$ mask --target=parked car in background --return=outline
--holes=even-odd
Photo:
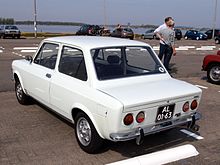
[[[205,71],[207,71],[207,77],[210,82],[216,84],[220,84],[220,49],[217,53],[217,55],[208,55],[204,57],[202,68]]]
[[[174,29],[175,33],[175,37],[177,40],[181,40],[182,36],[182,31],[179,29]]]
[[[76,35],[100,35],[100,33],[101,27],[97,25],[93,25],[85,24],[86,25],[82,25],[78,31],[77,30]]]
[[[100,32],[100,36],[110,36],[111,35],[111,31],[107,28],[103,27],[104,28],[101,28]]]
[[[215,42],[216,44],[220,44],[220,34],[215,37]]]
[[[128,38],[132,40],[134,39],[134,33],[132,29],[130,28],[116,28],[116,30],[115,28],[111,34],[112,37],[127,38]]]
[[[154,33],[155,29],[148,29],[143,35],[142,33],[142,38],[145,39],[155,39],[156,37],[156,35]]]
[[[204,33],[206,34],[208,39],[211,39],[213,34],[213,30],[209,30]],[[217,37],[215,36],[220,35],[220,29],[215,29],[214,37]]]
[[[184,37],[187,41],[187,39],[198,40],[207,40],[207,35],[203,33],[196,30],[189,30],[185,33]]]
[[[144,136],[182,126],[195,130],[199,127],[194,124],[202,116],[197,112],[202,92],[199,88],[186,82],[175,79],[170,76],[150,45],[142,42],[109,37],[83,36],[69,36],[67,37],[59,37],[44,39],[39,46],[39,48],[33,57],[28,55],[25,59],[13,61],[12,65],[13,77],[15,81],[15,91],[17,99],[20,104],[28,104],[31,97],[45,105],[70,121],[74,123],[76,139],[80,147],[85,151],[89,153],[94,153],[99,151],[103,144],[104,140],[110,140],[115,142],[135,139],[138,145],[144,140]]]
[[[17,26],[13,25],[3,25],[1,26],[0,27],[0,39],[1,37],[5,38],[9,37],[13,38],[17,38],[19,39],[21,35],[21,33],[19,29],[18,30]]]

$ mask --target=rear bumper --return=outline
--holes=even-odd
[[[184,125],[186,125],[190,128],[193,128],[194,125],[197,120],[201,119],[201,114],[197,112],[196,112],[190,116],[185,117],[178,119],[177,119],[154,125],[152,125],[145,127],[141,127],[137,128],[134,130],[129,132],[123,133],[114,133],[110,134],[110,139],[113,141],[125,141],[133,139],[135,139],[141,136],[141,134],[144,134],[144,136],[151,134],[152,134],[170,129],[176,127]]]

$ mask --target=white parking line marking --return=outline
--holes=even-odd
[[[205,138],[194,133],[184,129],[181,129],[180,131],[198,140],[201,140]]]
[[[37,51],[35,50],[21,50],[22,53],[35,53]]]
[[[12,49],[17,50],[27,50],[34,49],[35,50],[39,48],[37,47],[15,47]]]
[[[196,50],[212,50],[217,47],[215,46],[201,46],[201,48],[197,48]]]
[[[193,145],[188,144],[186,145],[185,145],[169,149],[148,154],[121,161],[108,164],[106,165],[156,165],[165,164],[180,160],[199,155],[199,153]]]
[[[160,47],[158,46],[153,46],[153,50],[159,50]]]
[[[209,88],[204,86],[198,85],[194,85],[196,86],[203,89],[207,89]]]
[[[0,49],[0,53],[3,53],[2,49],[1,51]]]
[[[195,46],[178,46],[180,47],[184,47],[190,49],[195,49]]]
[[[21,56],[20,57],[24,58],[26,57],[21,54],[14,52],[11,53],[17,56]]]
[[[186,51],[190,49],[194,49],[200,51],[205,50],[203,51],[207,50],[206,51],[210,50],[219,49],[220,51],[220,48],[219,48],[215,46],[202,46],[197,48],[194,46],[180,46],[175,48],[177,49],[175,50],[180,51]],[[153,48],[152,46],[153,50],[158,50],[161,48],[158,46],[153,46]]]
[[[188,48],[184,47],[180,47],[175,49],[178,51],[181,50],[188,50]]]

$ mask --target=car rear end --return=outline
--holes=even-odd
[[[178,80],[171,79],[169,80],[161,80],[161,82],[156,82],[136,84],[134,83],[132,88],[131,86],[125,87],[120,86],[120,91],[118,87],[118,89],[103,89],[102,91],[115,98],[122,103],[124,108],[122,112],[120,117],[116,118],[117,115],[111,115],[110,111],[107,116],[110,120],[109,125],[109,133],[110,140],[115,141],[124,141],[134,139],[143,139],[144,136],[171,129],[176,127],[183,126],[193,129],[199,128],[194,123],[201,118],[201,114],[197,112],[201,97],[202,91],[198,88],[192,85]],[[179,85],[179,89],[177,88]]]
[[[172,99],[168,102],[165,100],[158,103],[145,104],[135,107],[125,108],[121,119],[121,127],[119,132],[110,134],[110,138],[114,141],[123,141],[138,138],[151,134],[163,131],[176,127],[185,125],[193,129],[195,125],[195,121],[200,119],[201,115],[196,111],[200,100],[200,96],[199,95],[185,97],[183,98]]]
[[[132,29],[128,28],[124,28],[122,31],[122,38],[128,38],[133,40],[134,38],[134,33]]]
[[[180,29],[175,29],[175,37],[178,41],[179,40],[182,38],[182,33]]]

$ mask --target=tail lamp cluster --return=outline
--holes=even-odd
[[[145,113],[142,111],[140,112],[135,116],[134,117],[132,113],[129,113],[125,116],[123,121],[125,125],[129,125],[133,123],[135,119],[137,123],[142,123],[145,119]]]
[[[142,111],[140,112],[135,116],[131,113],[129,113],[124,117],[123,121],[126,126],[131,125],[134,121],[135,119],[137,123],[142,123],[145,119],[145,113]],[[191,103],[191,105],[189,101],[185,102],[182,108],[183,113],[184,112],[188,112],[191,108],[191,110],[195,110],[198,106],[198,102],[197,100],[193,100]]]
[[[193,100],[191,103],[191,105],[188,101],[186,102],[185,102],[182,108],[183,113],[184,112],[188,112],[191,108],[191,110],[195,110],[198,106],[198,104],[197,100]]]

